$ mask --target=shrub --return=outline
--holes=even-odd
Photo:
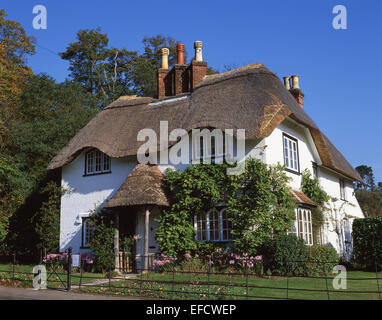
[[[355,219],[353,223],[353,244],[353,261],[357,263],[365,266],[369,269],[375,269],[376,265],[380,267],[382,264],[382,217],[375,218],[371,218]]]
[[[308,255],[307,256],[306,273],[311,276],[323,274],[328,274],[332,271],[334,266],[338,265],[339,261],[339,257],[336,250],[332,247],[324,245],[314,245],[312,246],[307,246],[307,251]]]
[[[95,258],[93,266],[95,272],[104,272],[114,269],[114,229],[112,216],[103,212],[98,213],[94,213],[90,218],[89,227],[93,229],[92,235],[90,238],[89,244],[90,248],[94,254]]]
[[[270,270],[275,275],[302,276],[306,274],[306,263],[308,256],[307,248],[303,240],[298,238],[292,234],[287,235],[280,235],[276,236],[265,245],[263,246],[262,250],[264,262],[264,271]]]

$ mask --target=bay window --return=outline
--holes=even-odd
[[[303,239],[307,245],[313,245],[312,219],[311,209],[303,208],[302,207],[295,210],[296,214],[296,219],[295,224],[291,232],[295,234],[298,238]]]
[[[202,212],[195,215],[194,220],[194,225],[196,232],[196,241],[228,241],[232,240],[231,229],[232,231],[232,223],[229,218],[231,217],[225,208],[218,210],[217,208],[213,208],[207,212]]]

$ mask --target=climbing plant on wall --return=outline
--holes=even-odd
[[[184,172],[172,170],[167,170],[165,180],[173,196],[172,204],[169,209],[165,210],[159,220],[160,224],[156,234],[156,238],[160,245],[161,251],[168,255],[179,256],[191,252],[204,252],[211,248],[211,243],[195,241],[195,232],[193,222],[194,215],[200,212],[205,212],[219,204],[225,206],[230,214],[229,220],[233,222],[232,233],[234,239],[229,245],[239,252],[256,253],[259,247],[271,237],[272,233],[285,233],[291,228],[294,218],[294,206],[290,189],[287,184],[288,180],[282,166],[267,166],[259,160],[249,159],[246,163],[244,172],[239,175],[227,175],[226,170],[228,166],[224,164],[201,164],[188,167]]]

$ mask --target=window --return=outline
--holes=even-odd
[[[220,210],[214,208],[205,213],[199,213],[195,216],[194,220],[194,224],[196,231],[196,241],[228,241],[232,240],[231,229],[232,231],[232,223],[233,222],[229,221],[230,216],[225,208]]]
[[[304,240],[307,245],[312,245],[313,243],[312,223],[312,219],[311,210],[304,208],[300,208],[296,209],[296,221],[295,225],[292,230],[291,233],[293,233],[298,237]]]
[[[340,187],[340,199],[342,200],[346,200],[345,184],[344,180],[340,179],[339,181]]]
[[[287,169],[291,170],[295,172],[299,172],[299,166],[298,151],[297,140],[285,134],[283,134],[283,138],[284,158],[284,163]]]
[[[313,173],[313,177],[316,179],[318,179],[318,168],[317,164],[313,162],[312,165]]]
[[[89,218],[87,217],[82,219],[82,247],[87,248],[89,247],[89,244],[90,238],[92,234],[92,229],[88,226]]]
[[[98,150],[94,149],[86,153],[85,160],[85,175],[90,175],[104,173],[110,173],[111,171],[111,162],[110,157]]]
[[[225,134],[219,130],[210,128],[204,128],[202,129],[195,129],[192,134],[193,152],[193,159],[197,161],[197,163],[201,162],[208,163],[222,163],[225,155]],[[200,132],[196,131],[200,130]]]

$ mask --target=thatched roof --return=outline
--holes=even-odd
[[[71,162],[84,148],[91,147],[97,148],[111,157],[118,158],[136,154],[139,147],[142,143],[137,141],[137,133],[144,128],[151,128],[159,134],[160,120],[167,120],[169,124],[169,132],[176,128],[182,128],[190,132],[193,128],[206,127],[213,127],[221,129],[246,129],[246,139],[261,139],[267,137],[287,116],[309,128],[324,166],[328,167],[352,179],[360,180],[359,175],[319,129],[281,82],[279,78],[262,64],[253,64],[242,68],[218,75],[206,76],[199,84],[192,93],[159,100],[151,98],[140,98],[130,99],[123,97],[112,103],[88,123],[49,164],[48,169],[58,168]]]
[[[163,175],[156,165],[151,165],[137,164],[136,166],[128,176],[117,192],[114,195],[106,204],[104,208],[109,208],[129,206],[140,205],[150,205],[169,206],[169,202],[167,196],[167,192],[163,182]]]
[[[297,204],[305,204],[310,206],[317,207],[317,204],[313,201],[307,196],[303,193],[299,191],[295,190],[292,190],[293,201]]]

